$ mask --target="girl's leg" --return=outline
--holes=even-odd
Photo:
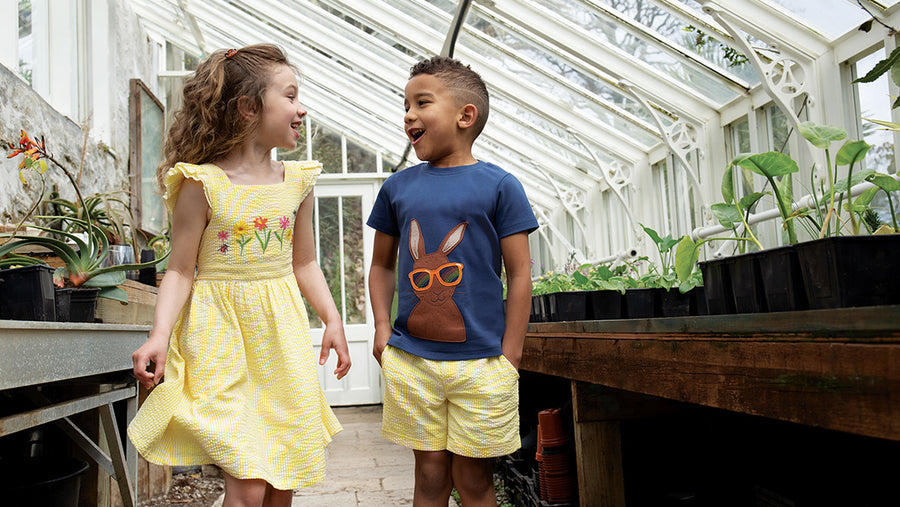
[[[273,488],[271,484],[267,484],[265,496],[263,503],[263,507],[291,507],[293,496],[293,490],[281,490]]]
[[[464,507],[496,507],[496,497],[493,479],[493,458],[473,458],[456,455],[452,455],[452,480]]]
[[[260,507],[263,503],[266,494],[266,490],[268,483],[261,479],[238,479],[223,471],[225,486],[225,495],[223,507]]]
[[[451,473],[452,455],[449,451],[422,451],[414,450],[415,460],[415,481],[413,507],[446,507],[449,500],[451,490],[453,485]]]

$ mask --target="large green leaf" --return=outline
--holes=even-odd
[[[740,210],[735,205],[721,203],[717,203],[710,206],[713,214],[722,226],[728,229],[733,229],[738,224],[742,222]]]
[[[857,174],[852,174],[852,180],[849,186],[851,187],[856,185],[866,180],[876,172],[870,169],[865,170],[861,171]],[[847,180],[848,179],[844,178],[835,183],[835,191],[839,193],[844,192],[848,189]]]
[[[874,173],[866,179],[887,192],[900,190],[900,183],[892,176],[879,173]]]
[[[124,271],[112,271],[96,274],[89,279],[82,285],[89,287],[108,287],[117,286],[125,282],[126,278]]]
[[[755,192],[746,195],[740,199],[739,203],[741,209],[748,210],[765,195],[768,195],[768,192]],[[738,217],[738,221],[740,221],[740,217]]]
[[[797,163],[787,155],[779,152],[771,151],[769,152],[752,155],[740,161],[738,165],[766,177],[776,177],[800,171]]]
[[[675,258],[675,272],[679,280],[685,281],[690,277],[699,258],[699,245],[696,244],[689,235],[683,236],[676,249]]]
[[[861,193],[858,198],[854,201],[854,205],[861,207],[867,207],[869,206],[879,190],[879,187],[873,187]]]
[[[802,136],[815,146],[824,149],[828,149],[831,142],[841,140],[847,138],[847,133],[844,128],[827,125],[818,125],[812,122],[808,121],[798,124],[798,130]]]
[[[721,193],[726,204],[730,204],[734,203],[733,170],[734,165],[729,165],[723,176],[721,187]]]
[[[838,152],[835,159],[836,165],[847,165],[854,164],[864,159],[871,146],[864,141],[847,141]]]
[[[119,301],[123,303],[128,303],[128,296],[126,292],[122,289],[118,287],[104,287],[99,291],[98,297],[102,297],[113,300]]]

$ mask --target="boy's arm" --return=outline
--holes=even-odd
[[[502,343],[503,354],[509,360],[512,365],[518,369],[521,357],[530,314],[530,304],[532,291],[531,274],[531,262],[528,238],[528,233],[524,231],[501,238],[500,245],[505,267],[507,282],[507,294],[506,325]]]
[[[376,231],[375,235],[372,262],[369,274],[369,289],[375,324],[375,333],[373,354],[380,365],[381,361],[381,355],[393,331],[390,316],[395,286],[397,256],[400,238]]]

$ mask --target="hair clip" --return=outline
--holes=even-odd
[[[226,51],[225,56],[226,59],[229,59],[236,55],[238,51],[237,49],[230,49]]]

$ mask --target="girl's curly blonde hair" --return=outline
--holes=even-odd
[[[285,54],[278,46],[271,44],[257,44],[234,50],[218,50],[212,53],[199,64],[194,75],[186,80],[183,90],[183,105],[175,114],[164,145],[164,159],[157,169],[157,177],[162,188],[165,173],[178,162],[197,164],[208,163],[223,157],[246,139],[259,122],[259,114],[252,120],[245,119],[238,110],[238,100],[242,97],[249,99],[251,110],[262,111],[263,97],[275,67],[279,65],[286,65],[297,73]]]

